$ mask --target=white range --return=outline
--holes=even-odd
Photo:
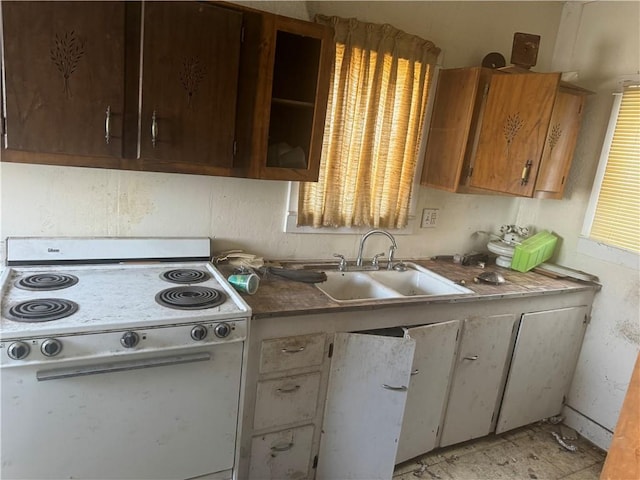
[[[0,278],[1,291],[0,358],[2,432],[0,478],[20,479],[90,478],[95,479],[233,479],[236,464],[242,369],[250,308],[211,263],[210,239],[80,238],[8,238],[7,243],[7,265]]]

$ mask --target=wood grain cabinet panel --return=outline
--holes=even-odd
[[[248,11],[246,24],[259,24],[259,35],[256,29],[248,34],[243,45],[243,62],[241,70],[239,103],[238,108],[243,114],[237,126],[238,150],[235,164],[243,176],[277,180],[316,181],[318,177],[332,62],[334,51],[331,28],[327,26],[276,15],[262,14],[259,21]]]
[[[142,68],[140,156],[142,160],[142,169],[205,174],[223,174],[232,167],[236,100],[242,23],[242,13],[200,2],[145,2],[144,10],[143,64]]]
[[[125,37],[125,2],[38,2],[2,1],[2,14],[4,45],[4,64],[6,79],[6,148],[26,151],[90,155],[119,158],[122,154],[124,106]]]
[[[585,95],[591,92],[561,81],[559,73],[512,73],[476,67],[440,71],[421,181],[422,185],[455,192],[504,194],[528,197],[561,198],[571,163],[581,121]]]

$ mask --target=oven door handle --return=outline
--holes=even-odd
[[[85,366],[54,369],[35,372],[38,381],[52,380],[107,373],[118,372],[147,368],[168,366],[203,361],[207,361],[211,359],[211,354],[206,352],[185,354],[129,361],[115,362]]]

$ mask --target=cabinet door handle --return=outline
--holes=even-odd
[[[277,388],[276,391],[280,393],[291,393],[296,391],[300,389],[302,387],[299,385],[294,385],[290,386],[281,388]]]
[[[282,452],[290,450],[294,445],[294,443],[292,442],[289,442],[285,443],[281,443],[270,447],[271,451],[276,452]]]
[[[154,149],[156,146],[158,134],[158,128],[156,112],[155,109],[152,114],[151,133],[151,135],[152,145]]]
[[[532,161],[528,160],[525,165],[522,171],[521,178],[521,185],[523,186],[527,184],[528,182],[531,169],[532,165]]]
[[[111,110],[109,105],[106,110],[105,115],[105,140],[106,144],[109,144],[111,135],[110,132]]]
[[[284,348],[280,351],[283,353],[288,354],[292,354],[301,352],[305,350],[305,347],[303,346],[296,348]]]
[[[408,390],[407,386],[391,386],[387,384],[383,384],[382,387],[385,389],[395,391],[406,391]]]
[[[479,356],[477,355],[473,355],[471,356],[467,356],[463,357],[463,359],[473,361],[478,360]]]
[[[414,370],[409,374],[412,376],[419,374],[419,369],[416,369]]]

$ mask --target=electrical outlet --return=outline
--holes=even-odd
[[[438,222],[439,216],[439,208],[424,208],[422,214],[421,228],[431,228],[436,227]]]

